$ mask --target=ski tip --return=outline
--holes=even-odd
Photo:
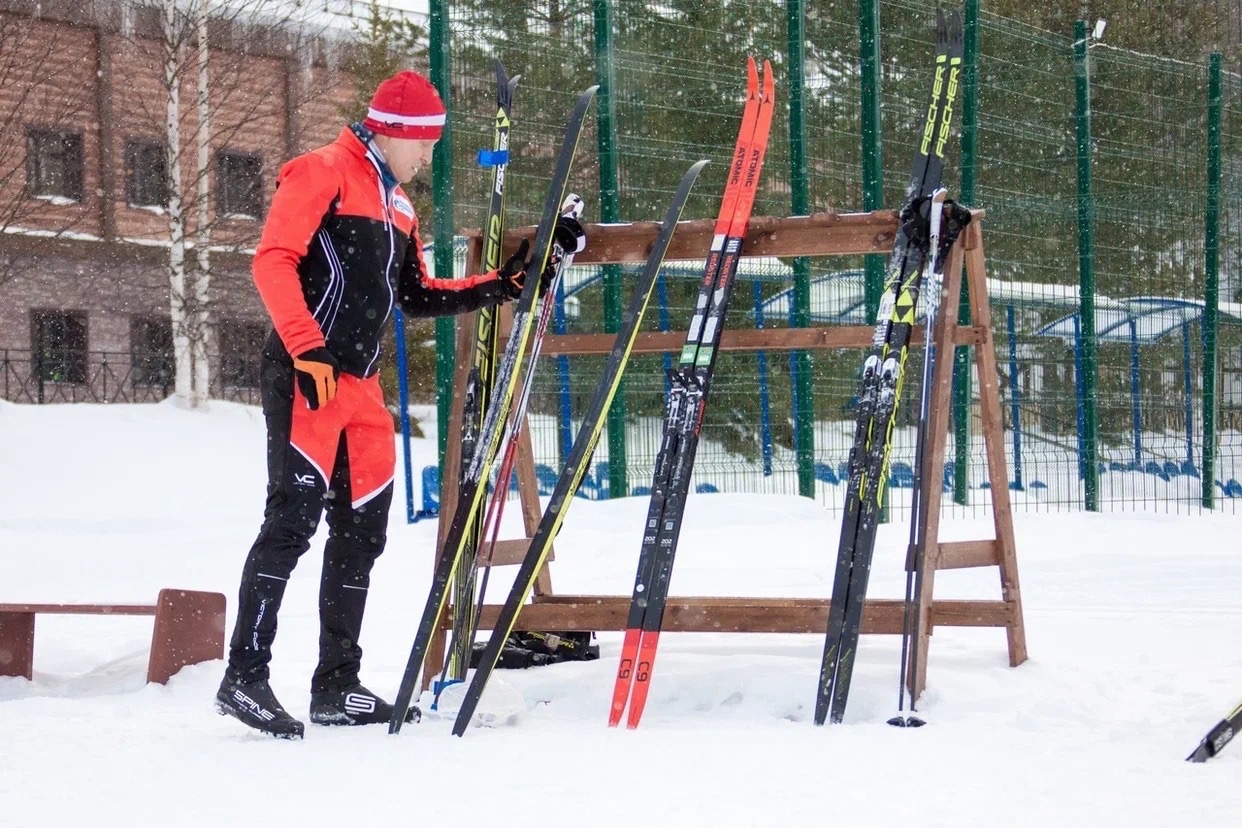
[[[774,76],[770,60],[765,60],[763,66],[764,99],[770,102],[774,99]]]
[[[758,70],[756,62],[753,56],[748,56],[747,61],[747,82],[748,97],[754,97],[758,95],[759,91],[759,85]]]

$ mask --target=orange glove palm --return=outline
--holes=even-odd
[[[337,382],[340,372],[339,363],[325,347],[319,347],[307,351],[294,358],[293,363],[299,388],[306,399],[309,409],[315,410],[331,401],[337,394]]]

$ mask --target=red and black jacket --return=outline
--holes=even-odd
[[[333,143],[292,159],[281,168],[272,204],[253,262],[253,278],[275,327],[264,353],[282,360],[325,345],[345,372],[363,378],[378,372],[382,334],[395,302],[410,316],[427,317],[461,313],[503,301],[509,296],[494,272],[460,279],[438,279],[428,277],[413,206],[382,161],[352,129],[345,128]]]

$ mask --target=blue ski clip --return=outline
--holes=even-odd
[[[477,156],[477,161],[478,165],[486,167],[493,167],[508,163],[509,158],[509,150],[491,150],[479,149]]]

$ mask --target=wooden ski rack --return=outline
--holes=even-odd
[[[942,486],[929,485],[924,531],[927,551],[918,622],[917,663],[910,663],[909,686],[915,699],[925,686],[929,639],[935,627],[1005,627],[1010,665],[1017,666],[1027,658],[992,327],[987,295],[982,234],[983,211],[975,211],[974,219],[951,250],[947,264],[942,310],[934,335],[939,360],[935,364],[924,481],[941,481],[950,411],[953,346],[973,346],[980,383],[982,426],[996,537],[947,543],[939,540]],[[826,213],[790,218],[754,217],[744,245],[743,256],[822,256],[890,253],[897,227],[895,211],[846,214]],[[662,629],[675,632],[826,633],[828,599],[700,596],[669,597]],[[546,564],[519,619],[520,630],[624,630],[630,595],[554,595]],[[870,347],[872,326],[792,328],[723,331],[720,349],[781,351]],[[644,262],[659,228],[658,222],[588,226],[589,246],[574,259],[578,265]],[[528,424],[521,424],[516,472],[526,538],[499,541],[492,565],[519,564],[542,515]],[[998,600],[932,600],[936,570],[998,566],[1002,598]],[[665,260],[699,260],[706,256],[715,220],[681,221]],[[613,334],[548,335],[544,338],[543,356],[605,354],[612,348]],[[903,601],[867,599],[861,632],[871,634],[902,634]],[[453,394],[443,481],[459,480],[463,393]],[[450,609],[440,619],[424,664],[424,690],[446,661],[446,636],[452,624]],[[634,353],[680,352],[685,332],[641,332],[632,348]],[[465,388],[471,350],[472,317],[459,317],[454,388]],[[455,486],[441,486],[439,540],[441,546],[457,501]],[[960,325],[955,312],[965,263],[972,323]],[[481,231],[467,233],[467,272],[478,272],[483,240]],[[507,232],[502,249],[513,250],[522,238],[533,238],[533,226]],[[484,604],[479,628],[490,631],[498,618],[500,604]],[[922,347],[924,336],[921,326],[912,333],[912,347]],[[825,562],[835,561],[835,543],[824,547]],[[508,314],[502,314],[500,335],[507,333]]]

